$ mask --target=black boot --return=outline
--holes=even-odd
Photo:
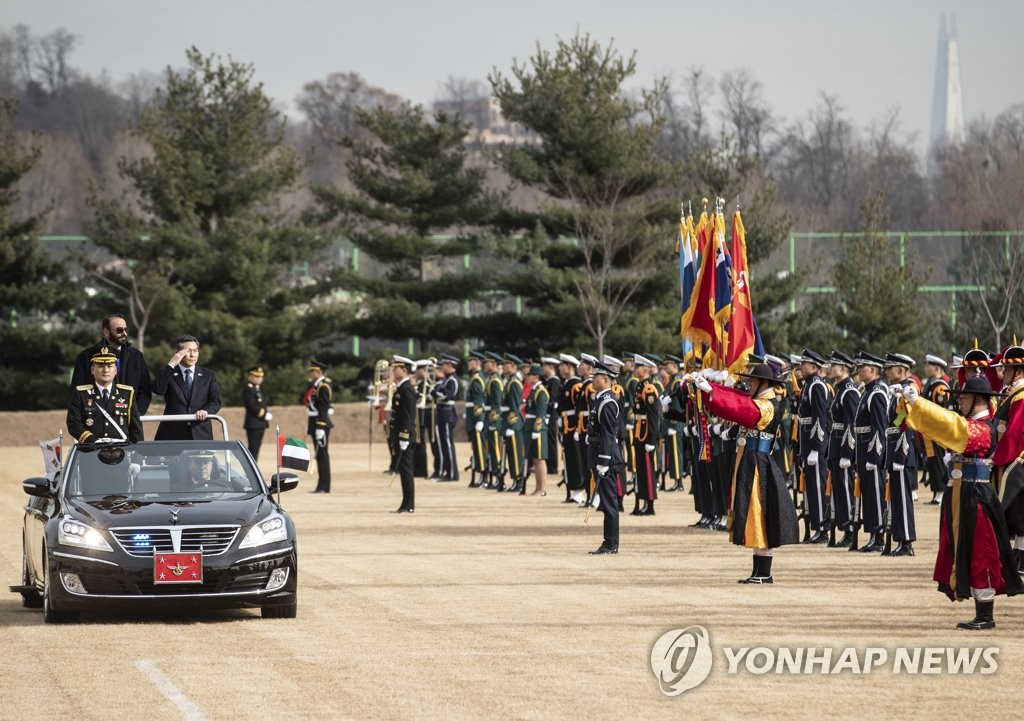
[[[751,574],[745,579],[741,579],[736,582],[743,584],[751,582],[751,579],[757,575],[759,568],[758,555],[754,554],[753,556],[752,569]]]
[[[911,541],[906,541],[899,544],[898,548],[894,550],[891,554],[892,557],[907,556],[914,556],[915,554]]]
[[[654,505],[654,501],[648,501],[646,505],[644,510],[641,515],[647,516],[651,516],[655,515]]]
[[[642,515],[640,508],[640,499],[637,495],[635,498],[635,503],[633,511],[629,514],[632,516],[637,516]]]
[[[960,630],[984,630],[996,628],[993,616],[994,601],[980,601],[975,599],[976,612],[976,616],[972,621],[957,623],[956,628]]]
[[[852,535],[850,531],[844,531],[842,538],[836,542],[836,547],[842,547],[847,548],[851,546],[852,540]]]
[[[772,584],[773,580],[771,574],[772,556],[766,556],[754,555],[754,572],[751,577],[740,581],[740,583],[757,585]]]
[[[1017,560],[1017,569],[1018,575],[1024,576],[1024,549],[1013,549]]]

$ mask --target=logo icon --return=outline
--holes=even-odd
[[[697,686],[707,679],[711,670],[713,657],[708,632],[703,626],[694,625],[683,629],[674,629],[662,635],[653,645],[650,657],[651,668],[658,681],[662,693],[670,697],[678,696],[684,692]]]

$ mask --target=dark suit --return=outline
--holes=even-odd
[[[107,339],[101,339],[99,342],[81,351],[76,359],[71,382],[72,393],[77,386],[94,382],[90,369],[92,356],[105,346],[117,356],[117,374],[114,382],[129,385],[135,389],[135,403],[138,415],[146,415],[151,401],[152,394],[150,372],[142,352],[126,344],[117,351]]]
[[[395,389],[392,402],[389,437],[392,444],[398,451],[397,471],[400,476],[403,497],[400,508],[406,510],[414,510],[415,506],[412,450],[410,446],[415,440],[415,436],[417,392],[409,379],[405,379]],[[401,450],[400,445],[403,441],[407,444],[405,450]]]
[[[243,426],[247,433],[248,448],[253,456],[257,461],[265,430],[270,426],[265,416],[267,412],[266,404],[262,395],[261,386],[248,382],[243,389],[243,403],[245,407],[245,416]]]
[[[152,385],[153,393],[164,396],[165,404],[164,415],[194,414],[199,410],[204,410],[209,414],[217,414],[221,407],[221,394],[217,380],[213,371],[197,365],[193,367],[194,373],[191,393],[186,393],[182,367],[164,364],[157,372]],[[190,421],[174,422],[161,422],[155,436],[156,440],[213,440],[212,423],[208,420],[203,422]]]
[[[112,385],[108,399],[104,402],[95,383],[77,385],[72,392],[66,419],[66,425],[71,436],[80,443],[90,443],[100,439],[108,438],[120,441],[125,439],[117,429],[120,428],[130,442],[142,441],[142,424],[136,409],[134,398],[134,389],[130,386],[123,384]]]

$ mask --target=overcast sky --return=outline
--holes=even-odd
[[[70,63],[93,76],[105,71],[115,83],[134,73],[184,66],[184,50],[190,46],[253,64],[256,76],[271,97],[290,109],[303,84],[335,72],[357,72],[373,84],[419,103],[430,104],[448,76],[484,80],[493,67],[508,72],[514,59],[527,60],[539,42],[545,49],[581,30],[603,43],[613,39],[617,49],[637,52],[637,85],[648,85],[657,74],[682,78],[690,67],[701,66],[717,80],[724,72],[746,67],[762,85],[764,96],[776,114],[790,120],[805,116],[823,91],[836,96],[860,129],[898,107],[904,132],[918,134],[920,150],[928,139],[940,14],[956,14],[967,122],[982,116],[993,117],[1015,103],[1024,102],[1024,41],[1024,3],[1019,0],[858,0],[854,2],[803,0],[692,2],[683,0],[536,0],[473,2],[463,0],[350,2],[346,0],[178,0],[160,3],[143,0],[4,0],[0,29],[25,23],[37,37],[63,27],[80,38]]]

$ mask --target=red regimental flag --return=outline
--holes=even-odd
[[[733,287],[731,315],[729,319],[729,327],[728,344],[725,365],[733,373],[742,371],[746,364],[747,356],[755,351],[755,335],[745,238],[745,229],[738,209],[733,216],[732,241]]]
[[[714,224],[709,224],[706,211],[701,217],[698,227],[701,246],[701,262],[693,292],[688,306],[681,319],[681,335],[695,344],[705,343],[709,345],[713,353],[719,354],[719,332],[715,320],[715,264],[716,256],[715,249]]]

